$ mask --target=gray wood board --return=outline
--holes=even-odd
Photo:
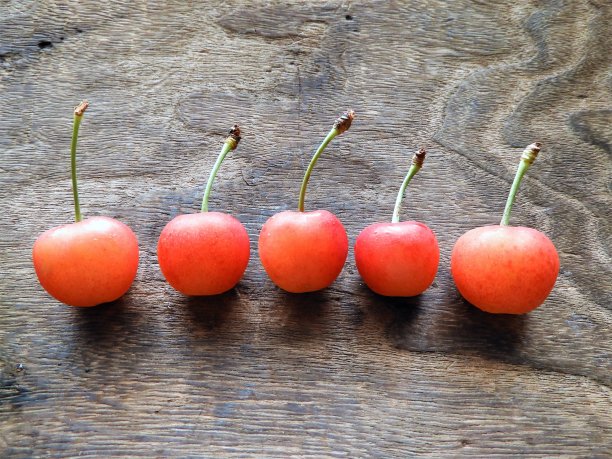
[[[451,457],[455,456],[608,457],[612,455],[611,176],[611,5],[605,1],[478,2],[421,0],[408,2],[107,2],[1,2],[0,9],[0,195],[4,215],[0,222],[0,455],[7,457],[139,456],[316,457]],[[278,290],[267,278],[257,256],[257,235],[265,220],[278,211],[296,208],[300,179],[313,152],[337,115],[348,107],[358,114],[351,130],[334,141],[316,166],[306,201],[307,209],[325,208],[337,214],[347,228],[350,244],[367,224],[390,219],[395,196],[414,150],[423,145],[429,152],[425,166],[409,187],[401,217],[425,222],[436,232],[441,248],[440,268],[434,285],[417,299],[388,299],[374,295],[360,281],[351,252],[344,271],[330,289],[311,295],[290,295]],[[536,227],[555,241],[562,267],[555,289],[542,307],[525,316],[494,316],[481,312],[460,299],[449,274],[449,258],[454,240],[472,227],[498,223],[522,148],[538,139],[545,147],[527,175],[513,211],[513,224]],[[78,168],[83,213],[115,217],[130,225],[139,237],[141,258],[137,280],[123,300],[91,309],[75,309],[57,303],[39,287],[31,262],[31,245],[42,231],[73,220],[68,157],[73,107],[84,97],[92,102],[81,127]],[[230,212],[244,222],[252,241],[252,259],[238,288],[219,297],[194,299],[181,296],[165,283],[156,261],[156,240],[162,228],[175,215],[197,211],[207,177],[229,126],[240,123],[244,139],[223,165],[211,198],[211,209]]]

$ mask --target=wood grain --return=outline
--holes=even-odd
[[[604,0],[489,2],[418,0],[407,2],[139,2],[79,3],[12,1],[0,3],[0,197],[4,214],[0,224],[0,454],[4,457],[459,457],[612,457],[612,428],[612,247],[610,54],[612,7]],[[387,299],[371,294],[359,279],[352,256],[334,286],[316,294],[288,295],[269,282],[257,258],[257,235],[266,218],[279,211],[296,207],[300,180],[310,156],[338,113],[350,107],[358,113],[350,131],[335,140],[317,165],[306,201],[307,209],[327,208],[346,224],[351,244],[363,226],[390,218],[395,194],[417,146],[429,148],[427,164],[409,188],[402,217],[426,222],[437,234],[443,254],[434,286],[417,299]],[[460,299],[447,270],[452,244],[465,230],[498,222],[522,147],[538,139],[545,147],[526,177],[513,213],[513,223],[540,228],[556,243],[561,260],[561,276],[544,306],[524,317],[485,315]],[[31,245],[41,231],[72,220],[68,151],[72,108],[82,97],[92,102],[80,129],[79,170],[83,214],[113,216],[132,226],[140,239],[141,259],[136,283],[120,302],[81,311],[58,304],[39,287],[30,260]],[[165,223],[178,214],[197,211],[208,173],[229,126],[240,123],[244,140],[223,165],[210,201],[211,208],[231,212],[245,224],[252,242],[252,258],[243,281],[233,291],[216,298],[185,298],[167,286],[156,263],[156,240]]]

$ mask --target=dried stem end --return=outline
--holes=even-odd
[[[234,150],[237,146],[239,142],[241,139],[240,133],[240,129],[238,125],[234,125],[229,131],[229,135],[225,141],[225,142],[229,144],[231,149]]]
[[[339,134],[341,134],[349,129],[353,120],[355,116],[355,112],[352,110],[347,110],[338,118],[336,120],[333,127]]]
[[[420,168],[422,167],[425,159],[426,154],[426,150],[424,148],[420,148],[414,155],[412,159],[412,164]]]
[[[526,147],[521,156],[521,160],[526,161],[530,166],[534,162],[538,155],[541,149],[542,144],[538,142],[535,142]]]
[[[74,110],[74,115],[77,116],[82,116],[86,110],[88,108],[89,104],[87,100],[83,100]]]

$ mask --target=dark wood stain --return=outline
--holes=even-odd
[[[4,213],[0,227],[0,455],[4,457],[460,457],[608,457],[612,455],[612,298],[610,158],[610,49],[612,9],[607,1],[486,2],[419,0],[411,2],[218,2],[114,2],[101,9],[97,3],[7,2],[0,13],[0,190]],[[327,290],[306,296],[281,293],[267,278],[257,258],[257,233],[266,219],[277,211],[296,208],[300,180],[311,155],[337,115],[348,107],[358,112],[351,130],[334,141],[320,161],[309,187],[306,209],[325,208],[337,214],[346,225],[351,245],[363,226],[390,218],[395,195],[413,153],[420,145],[429,149],[427,164],[409,188],[402,217],[426,222],[436,233],[443,253],[435,285],[416,299],[389,299],[372,294],[360,280],[351,255],[340,278]],[[456,293],[448,268],[453,242],[469,228],[498,222],[522,147],[538,139],[545,147],[526,178],[513,213],[513,224],[538,227],[554,241],[561,257],[561,274],[544,306],[525,316],[491,316],[470,306]],[[41,231],[72,220],[68,151],[72,108],[83,97],[92,102],[80,130],[79,173],[83,214],[113,216],[132,226],[140,239],[141,259],[137,281],[119,302],[84,310],[59,305],[38,286],[30,258],[32,244]],[[159,272],[155,250],[160,229],[176,214],[197,211],[208,173],[230,125],[240,123],[244,139],[224,164],[211,197],[211,209],[231,212],[245,224],[252,241],[252,261],[236,289],[215,298],[186,298],[170,289]]]

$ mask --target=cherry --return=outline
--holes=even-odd
[[[451,257],[451,272],[458,290],[466,300],[484,311],[493,313],[520,314],[526,313],[540,306],[545,300],[555,284],[559,269],[559,258],[553,243],[542,233],[532,228],[508,226],[512,206],[524,173],[535,160],[541,148],[541,143],[535,143],[528,146],[522,154],[518,169],[507,200],[501,224],[475,228],[462,235],[455,244]]]
[[[304,200],[307,185],[313,168],[321,154],[332,139],[349,129],[355,114],[351,109],[340,116],[313,156],[307,169],[300,189],[298,211],[285,211],[277,214],[268,219],[263,226],[259,238],[259,255],[264,268],[271,280],[279,287],[291,293],[300,293],[316,291],[328,287],[339,275],[344,265],[348,252],[348,240],[346,232],[340,220],[327,210],[304,212]]]
[[[71,169],[76,223],[59,226],[42,233],[37,239],[33,247],[33,264],[40,283],[47,292],[58,300],[68,305],[88,307],[116,300],[128,291],[136,275],[138,264],[138,242],[136,236],[128,226],[114,219],[106,217],[94,217],[83,220],[80,210],[76,171],[76,150],[79,126],[89,102],[85,101],[75,108],[73,133],[71,147]]]
[[[412,164],[400,188],[396,201],[392,222],[376,223],[365,228],[356,239],[354,250],[356,264],[361,277],[369,288],[380,295],[405,297],[419,295],[431,285],[437,272],[439,259],[439,249],[437,240],[432,230],[422,223],[414,221],[399,222],[399,212],[405,189],[412,178],[422,167],[426,153],[423,148],[413,156]]]
[[[237,219],[228,214],[217,212],[208,212],[208,201],[212,185],[220,166],[228,152],[236,148],[240,140],[240,129],[236,124],[230,131],[210,174],[199,213],[180,215],[171,220],[163,229],[159,238],[157,250],[159,265],[164,276],[170,285],[179,292],[191,296],[216,295],[232,289],[242,277],[248,264],[250,253],[249,237],[245,228]]]

